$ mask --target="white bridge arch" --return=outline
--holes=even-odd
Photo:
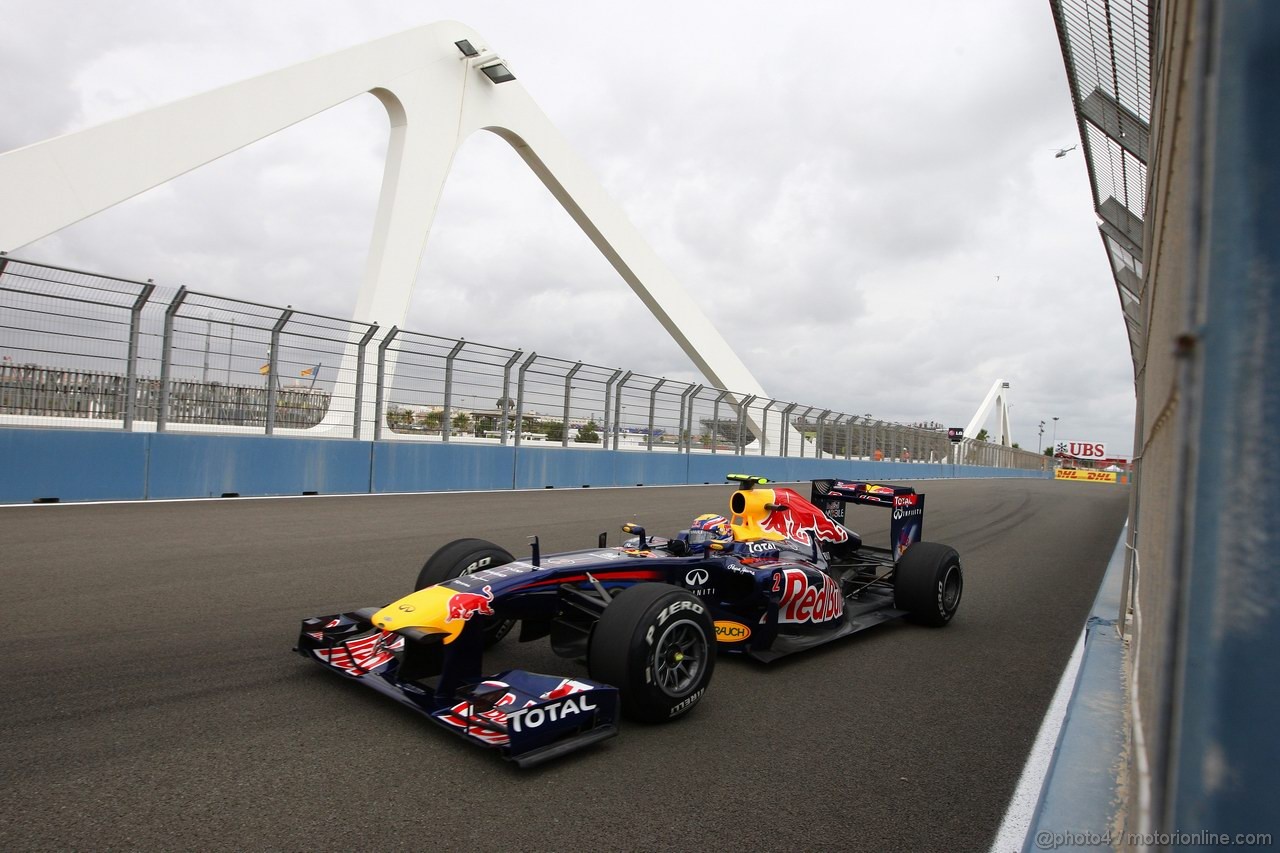
[[[476,32],[458,22],[439,22],[363,44],[129,116],[1,154],[0,250],[12,251],[364,93],[375,94],[387,110],[391,125],[390,142],[371,243],[353,319],[381,324],[382,331],[404,323],[426,241],[454,155],[463,141],[476,130],[491,130],[512,146],[709,381],[719,387],[767,398],[762,387],[517,80],[494,84],[480,69],[499,60]],[[465,56],[456,44],[464,39],[476,47],[476,56]]]

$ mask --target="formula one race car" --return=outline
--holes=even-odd
[[[651,537],[639,524],[622,525],[630,540],[609,548],[602,533],[597,548],[542,556],[535,537],[530,558],[517,561],[504,549],[480,539],[457,539],[434,553],[422,568],[413,593],[387,606],[304,619],[295,651],[329,669],[373,687],[475,743],[496,748],[524,768],[617,734],[618,711],[638,721],[662,722],[683,716],[699,702],[710,684],[717,652],[739,653],[764,662],[831,641],[901,616],[931,626],[945,626],[956,612],[964,585],[958,555],[950,546],[921,542],[925,496],[908,487],[838,480],[813,480],[810,500],[788,488],[764,488],[764,478],[730,474],[740,487],[731,497],[728,517],[704,514],[672,538]],[[500,640],[519,622],[521,642],[548,636],[557,655],[586,661],[589,678],[550,676],[515,670],[483,675],[482,651]],[[848,503],[891,509],[890,549],[868,547],[842,523]]]

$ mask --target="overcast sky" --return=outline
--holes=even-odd
[[[1080,150],[1055,159],[1054,150],[1079,143],[1053,20],[1046,2],[644,2],[177,2],[171,0],[101,3],[0,0],[0,151],[12,149],[442,18],[462,21],[483,34],[773,396],[886,419],[965,425],[997,377],[1011,382],[1013,438],[1033,448],[1039,421],[1060,417],[1057,438],[1106,442],[1112,455],[1131,453],[1134,385],[1124,326],[1097,227]],[[349,317],[363,269],[387,141],[386,111],[368,94],[20,250],[21,257]],[[457,157],[425,253],[407,328],[687,380],[701,379],[685,356],[505,142],[482,132],[467,141]]]

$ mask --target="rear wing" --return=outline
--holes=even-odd
[[[909,545],[922,539],[925,495],[905,486],[833,479],[812,480],[811,502],[820,508],[830,518],[845,526],[845,511],[848,504],[878,506],[893,510],[890,531],[890,549],[896,562]]]

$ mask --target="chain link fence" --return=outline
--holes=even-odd
[[[943,430],[923,429],[798,403],[770,399],[537,353],[331,317],[187,290],[0,257],[0,425],[55,426],[481,443],[665,452],[957,463],[1046,471],[1050,460],[1033,452],[970,440],[954,447]]]

